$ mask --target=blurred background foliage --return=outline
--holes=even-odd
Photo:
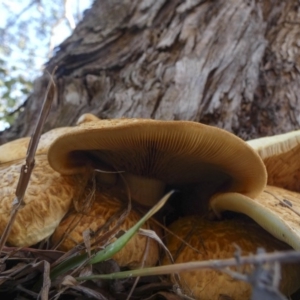
[[[76,25],[82,18],[86,9],[90,8],[92,4],[92,0],[55,0],[51,1],[39,0],[0,0],[0,9],[1,13],[0,24],[0,132],[13,123],[18,114],[23,108],[26,100],[32,89],[34,79],[40,75],[43,69],[43,65],[53,54],[60,43],[71,34]]]

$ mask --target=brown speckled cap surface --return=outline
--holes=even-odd
[[[39,144],[35,158],[35,166],[31,175],[28,187],[24,197],[24,206],[19,210],[8,239],[9,244],[15,246],[31,246],[51,235],[69,208],[79,183],[79,178],[76,176],[63,176],[51,168],[48,162],[46,153],[52,140],[63,132],[67,132],[65,128],[59,128],[51,131],[41,136],[41,143]],[[12,207],[12,203],[15,197],[16,189],[20,175],[22,165],[25,163],[25,159],[30,138],[22,138],[0,146],[0,153],[0,235],[4,229],[10,218]]]
[[[234,258],[237,254],[237,245],[242,255],[250,255],[256,253],[258,247],[262,247],[267,252],[290,250],[289,246],[273,237],[253,221],[243,217],[236,218],[229,220],[211,221],[197,217],[185,217],[174,222],[169,228],[172,232],[187,242],[192,248],[183,244],[175,235],[167,234],[166,245],[177,263]],[[194,299],[225,299],[248,300],[251,298],[252,287],[249,283],[242,281],[233,279],[229,274],[207,268],[207,269],[188,271],[179,273],[179,282],[180,286],[186,294]],[[281,266],[281,282],[280,286],[281,290],[284,294],[289,295],[297,290],[300,286],[299,278],[300,274],[299,264],[292,263],[290,264],[285,264]],[[229,268],[233,271],[241,273],[253,273],[253,265],[245,265]],[[164,264],[170,263],[165,257]],[[173,283],[178,283],[175,279]],[[227,297],[223,297],[224,293]]]

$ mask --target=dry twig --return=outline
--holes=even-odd
[[[35,162],[34,158],[43,127],[49,113],[54,98],[56,98],[56,88],[54,80],[52,75],[50,75],[50,81],[47,87],[45,95],[41,112],[34,132],[31,138],[28,148],[25,163],[22,167],[18,183],[16,190],[16,196],[12,204],[12,210],[9,222],[8,222],[0,240],[0,254],[9,235],[15,219],[19,210],[24,204],[23,200],[30,178]]]

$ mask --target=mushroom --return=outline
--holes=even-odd
[[[194,122],[184,121],[161,121],[146,119],[131,119],[97,120],[89,115],[81,117],[80,125],[55,140],[50,147],[48,154],[49,163],[53,169],[64,175],[83,173],[91,169],[98,169],[124,172],[118,176],[123,178],[130,190],[132,198],[141,204],[148,206],[155,204],[164,193],[166,185],[180,186],[193,183],[205,187],[209,185],[214,186],[214,192],[219,191],[236,192],[251,197],[258,196],[266,184],[266,171],[258,155],[243,141],[232,134],[221,129]],[[124,182],[119,179],[120,185]]]
[[[250,219],[241,216],[226,220],[211,221],[207,219],[195,216],[193,217],[185,217],[174,222],[169,228],[174,234],[174,235],[168,234],[166,245],[173,256],[176,263],[195,261],[210,260],[232,258],[236,255],[237,249],[236,245],[239,247],[242,255],[248,255],[253,254],[257,251],[257,247],[262,247],[268,252],[284,250],[288,250],[292,248],[275,238]],[[235,279],[227,273],[211,269],[200,269],[202,270],[185,271],[178,274],[179,282],[180,286],[184,293],[194,299],[208,300],[223,299],[246,300],[251,298],[252,287],[249,283]],[[300,276],[300,264],[283,264],[281,270],[281,276],[280,289],[285,295],[289,295],[296,291],[300,286],[299,276]],[[230,268],[231,271],[247,274],[254,272],[252,265],[244,265],[237,268]],[[188,243],[184,245],[175,235],[186,241]],[[170,263],[166,256],[163,262],[165,265]],[[173,278],[174,282],[178,283],[175,278]]]
[[[268,184],[300,192],[300,166],[294,162],[300,161],[300,130],[270,137],[266,137],[248,141],[247,142],[252,148],[256,150],[263,160],[267,170],[268,176]]]
[[[193,122],[183,121],[160,121],[145,119],[127,119],[101,120],[90,114],[86,114],[81,117],[73,130],[58,138],[53,142],[48,152],[48,160],[52,168],[64,175],[77,174],[84,174],[94,169],[117,172],[115,180],[102,180],[110,173],[104,173],[100,179],[99,186],[112,182],[112,190],[124,191],[128,186],[132,199],[136,202],[145,206],[153,206],[163,195],[168,184],[179,187],[189,184],[201,185],[205,188],[212,186],[213,193],[217,191],[234,191],[252,197],[258,195],[264,187],[266,182],[266,174],[264,165],[258,155],[243,141],[229,132],[213,127]],[[75,227],[59,249],[69,250],[77,243],[82,242],[82,235],[85,229],[100,227],[106,219],[107,213],[103,219],[93,214],[96,210],[95,204],[102,211],[103,207],[97,195],[92,208],[86,215],[81,217],[80,226]],[[76,213],[67,216],[57,229],[53,237],[55,242],[60,239]],[[137,245],[134,250],[127,248],[130,253],[136,253]],[[125,265],[132,264],[127,259]],[[109,212],[108,202],[105,208]],[[125,224],[130,224],[127,218]],[[143,243],[139,248],[144,249]],[[121,197],[120,202],[126,199]],[[93,215],[95,220],[91,221]]]
[[[266,167],[268,175],[268,184],[263,193],[255,198],[248,197],[239,193],[220,193],[213,196],[210,200],[210,206],[218,216],[223,211],[230,210],[248,215],[265,229],[277,238],[289,244],[295,249],[300,250],[300,228],[299,221],[300,207],[299,194],[291,191],[300,191],[299,177],[300,173],[300,166],[294,162],[300,159],[300,130],[284,134],[252,140],[247,142],[261,157]],[[279,188],[283,187],[287,189]]]
[[[232,229],[232,234],[226,233],[226,223],[229,220],[222,220],[214,224],[224,229],[222,233],[227,240],[227,244],[238,243],[247,253],[247,247],[243,245],[243,234],[235,235],[243,229],[250,246],[250,238],[251,236],[253,253],[257,247],[262,246],[268,250],[282,250],[284,249],[276,246],[276,239],[284,242],[296,250],[300,250],[300,194],[295,191],[299,191],[299,166],[294,162],[299,160],[299,155],[300,131],[295,131],[287,134],[249,141],[248,144],[256,150],[265,163],[268,174],[268,184],[273,184],[277,186],[268,185],[261,194],[255,197],[251,197],[237,193],[217,193],[210,198],[209,203],[209,207],[217,216],[221,217],[221,213],[228,211],[232,211],[243,214],[248,216],[262,227],[254,231],[242,227],[247,225],[239,224],[240,220],[230,220]],[[235,294],[234,290],[237,291],[248,290],[248,295],[250,295],[250,289],[243,283],[228,280],[227,275],[217,276],[218,272],[207,270],[205,278],[213,278],[215,290],[220,284],[222,293],[230,294],[233,299],[245,299],[246,296]],[[296,265],[293,270],[289,271],[294,275],[283,276],[282,289],[285,294],[289,295],[300,287],[298,270],[300,266]],[[182,284],[185,289],[189,288],[195,291],[200,298],[203,297],[204,290],[200,292],[202,287],[209,282],[202,279],[198,274],[188,272],[183,276],[190,276]],[[207,253],[208,257],[214,257],[219,254],[221,258],[233,257],[233,247],[229,253],[224,254],[224,251],[214,251],[214,253],[209,253],[209,245],[218,244],[214,249],[224,249],[222,240],[216,241],[217,237],[212,234],[208,240]],[[176,234],[182,237],[179,228],[190,225],[190,229],[196,226],[184,221],[178,221],[173,228]],[[182,262],[183,256],[186,262],[193,258],[186,248],[182,250],[181,259],[175,262]],[[273,235],[273,240],[264,238],[266,233],[261,229],[263,228]],[[191,240],[192,246],[198,249],[202,249],[198,242]],[[215,299],[213,290],[209,289],[204,293],[211,293],[211,299]],[[200,233],[194,233],[194,235],[205,235],[206,229],[202,229]],[[194,259],[205,259],[200,255],[194,254]],[[223,287],[225,278],[228,283],[227,288]],[[177,244],[167,244],[171,247],[178,248]],[[199,220],[201,224],[209,222],[208,220]],[[286,187],[294,191],[286,190],[280,187]],[[256,243],[253,237],[262,242]],[[289,284],[289,289],[284,287]],[[289,282],[285,282],[288,277]]]
[[[66,132],[68,128],[61,128],[42,135],[41,142],[38,147],[35,158],[35,164],[24,199],[25,204],[19,211],[13,224],[12,229],[7,241],[11,245],[20,247],[33,245],[50,236],[70,207],[71,201],[75,194],[80,181],[79,176],[64,176],[55,171],[49,166],[46,153],[50,142],[58,135]],[[0,232],[3,232],[9,220],[22,165],[25,163],[25,159],[30,138],[22,138],[0,146],[0,175],[1,179],[0,190]]]
[[[289,244],[295,249],[300,250],[300,227],[299,223],[300,213],[300,194],[292,191],[300,191],[300,166],[296,163],[300,158],[300,130],[284,134],[252,140],[247,142],[262,158],[267,170],[268,176],[268,185],[262,194],[255,198],[251,198],[237,193],[222,193],[214,195],[210,201],[210,206],[219,216],[222,211],[228,210],[246,214],[277,238]]]
[[[98,248],[105,245],[109,242],[113,242],[118,232],[125,231],[132,227],[141,219],[142,215],[135,209],[131,209],[128,214],[123,215],[127,210],[126,204],[127,200],[127,195],[113,188],[101,186],[95,188],[93,201],[77,212],[74,208],[64,219],[57,228],[52,236],[51,240],[54,245],[59,245],[58,248],[63,251],[67,251],[73,248],[83,242],[83,232],[88,229],[92,232],[90,240],[92,248],[96,247]],[[159,257],[159,248],[156,241],[140,234],[135,234],[129,241],[122,250],[117,253],[112,257],[118,264],[121,267],[137,268],[142,266],[146,267],[155,265]],[[159,234],[160,228],[149,220],[143,227],[145,229],[153,229]]]

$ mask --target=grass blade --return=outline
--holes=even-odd
[[[169,274],[177,273],[185,271],[199,270],[200,269],[209,268],[217,270],[221,270],[225,268],[230,267],[241,265],[250,264],[259,264],[268,262],[272,263],[277,261],[281,262],[290,263],[300,261],[300,251],[288,250],[290,251],[285,251],[269,253],[259,253],[255,255],[243,256],[239,257],[239,259],[234,258],[215,260],[197,261],[161,266],[126,271],[107,274],[96,275],[80,277],[75,279],[79,281],[85,280],[100,279],[121,279],[142,276],[164,275]]]
[[[164,205],[171,195],[172,195],[173,191],[172,191],[167,194],[151,209],[149,211],[143,218],[119,238],[104,249],[96,253],[94,257],[91,258],[88,262],[88,264],[94,264],[106,260],[110,258],[124,247],[126,244],[148,219],[149,219],[164,206]],[[51,271],[50,278],[54,279],[58,276],[84,263],[88,259],[88,255],[89,254],[85,253],[68,259],[60,264]]]

